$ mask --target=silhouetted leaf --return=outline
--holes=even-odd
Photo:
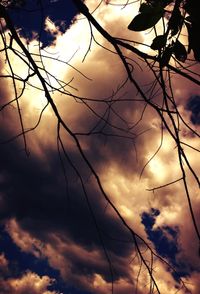
[[[180,62],[185,62],[185,61],[187,57],[187,52],[184,45],[179,41],[177,40],[174,44],[173,48],[173,52],[177,60],[182,61]]]
[[[189,23],[185,22],[186,28],[187,26],[188,34],[188,52],[189,54],[192,48],[193,51],[195,60],[198,61],[200,61],[200,42],[199,33],[200,23]]]
[[[191,16],[187,16],[186,18],[185,16],[185,21],[190,22],[191,24],[192,20]]]
[[[160,6],[156,6],[158,7],[150,7],[148,8],[148,12],[143,12],[137,15],[131,22],[128,27],[129,30],[138,31],[143,31],[152,27],[158,22],[163,15],[164,13],[164,9]]]
[[[168,24],[171,31],[171,36],[172,36],[176,35],[179,31],[181,27],[183,19],[183,18],[179,9],[178,8],[173,12],[173,16],[170,19]]]
[[[171,0],[144,0],[147,2],[149,3],[147,4],[151,4],[149,5],[156,7],[154,6],[158,6],[158,4],[162,6],[162,7],[166,7],[168,5],[173,1]]]
[[[194,57],[196,61],[200,61],[200,40],[199,36],[200,26],[200,21],[198,22],[192,23],[191,29],[190,36],[191,47],[194,53]]]
[[[200,62],[200,44],[199,47],[197,47],[193,48],[194,56],[195,60],[199,62]]]
[[[160,63],[162,67],[163,67],[169,64],[169,63],[173,50],[171,45],[167,47],[164,51],[161,58]]]
[[[152,6],[148,5],[150,4],[142,3],[139,9],[139,12],[142,13],[151,13],[152,11]]]
[[[183,7],[189,15],[192,21],[197,22],[199,21],[199,1],[193,0],[194,1],[188,0],[184,3]]]
[[[188,55],[191,51],[191,24],[187,22],[184,22],[187,28],[188,34],[188,51],[187,49]]]
[[[151,45],[151,49],[156,50],[158,50],[162,48],[166,45],[167,37],[166,35],[158,35],[160,36],[156,36],[153,41]]]

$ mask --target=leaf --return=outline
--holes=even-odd
[[[182,61],[180,62],[185,62],[185,61],[187,58],[187,52],[184,45],[179,41],[177,40],[174,44],[173,48],[173,52],[177,60]]]
[[[137,15],[131,22],[128,27],[129,30],[138,31],[143,31],[152,27],[156,25],[156,24],[164,14],[164,9],[160,6],[156,7],[150,7],[148,11],[149,12],[143,12]]]
[[[186,22],[183,23],[186,25],[188,33],[188,48],[187,53],[189,54],[191,51],[191,42],[192,44],[191,37],[191,24]]]
[[[181,29],[183,18],[179,9],[176,9],[173,14],[169,21],[168,25],[170,30],[171,30],[171,36],[175,36],[179,31]]]
[[[160,62],[161,67],[163,67],[169,64],[169,63],[173,50],[171,45],[169,45],[165,50],[162,55]]]
[[[143,31],[152,27],[159,21],[163,14],[159,14],[145,13],[141,13],[135,17],[129,25],[128,28],[129,30],[138,31]]]
[[[172,0],[145,0],[147,3],[153,6],[158,6],[158,4],[162,6],[162,7],[166,7],[168,5],[172,2],[174,1]]]
[[[193,23],[193,22],[190,24],[186,22],[185,21],[186,28],[187,26],[188,34],[188,54],[193,50],[195,60],[199,62],[200,62],[200,46],[199,29],[199,24],[197,23]]]
[[[192,20],[191,16],[186,16],[188,17],[185,17],[184,21],[191,23],[192,21]]]
[[[200,1],[195,1],[187,0],[183,6],[183,7],[189,15],[191,17],[192,21],[197,22],[199,21],[199,4],[198,2]]]
[[[200,46],[199,29],[199,22],[197,23],[192,23],[190,35],[190,44],[191,48],[193,51],[195,60],[199,62],[200,62]]]
[[[166,45],[167,37],[166,35],[158,35],[160,36],[156,36],[153,40],[152,44],[151,45],[151,49],[156,50],[158,50],[162,48]]]
[[[145,3],[142,3],[139,9],[139,12],[142,13],[149,13],[150,12],[151,14],[152,10],[152,6],[149,5]]]
[[[193,49],[194,57],[196,61],[200,62],[200,44],[199,47],[194,47]]]

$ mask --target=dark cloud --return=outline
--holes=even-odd
[[[42,162],[36,158],[32,153],[30,157],[26,157],[25,153],[13,149],[6,144],[1,147],[1,168],[4,178],[1,188],[5,205],[1,214],[2,218],[16,217],[18,220],[29,219],[43,222],[51,230],[60,228],[70,230],[73,237],[78,243],[86,242],[87,239],[89,245],[95,235],[96,228],[84,194],[81,186],[77,177],[73,178],[73,169],[68,166],[67,174],[68,180],[68,192],[66,192],[64,179],[57,151],[54,153],[46,150],[46,154],[50,153],[46,162]],[[116,223],[116,219],[109,216],[103,211],[107,204],[102,199],[93,182],[85,177],[81,170],[81,164],[78,172],[82,173],[89,199],[97,219],[101,221],[101,227],[117,236],[119,230],[122,237],[123,235],[123,226]],[[79,230],[80,226],[87,229],[85,231]],[[71,154],[70,158],[74,158],[75,154]],[[39,235],[40,228],[36,231]]]
[[[200,96],[196,95],[194,95],[190,97],[187,103],[186,108],[186,109],[191,111],[191,117],[190,115],[191,122],[195,125],[200,125]]]
[[[51,115],[44,116],[42,122],[47,121],[42,125],[43,133],[39,127],[30,137],[30,145],[34,142],[30,156],[26,157],[19,139],[8,144],[0,145],[0,170],[1,174],[0,207],[0,218],[11,238],[4,236],[8,244],[15,242],[19,248],[9,245],[15,260],[21,260],[16,267],[21,273],[28,269],[42,275],[54,276],[58,279],[58,271],[65,282],[83,289],[94,289],[99,293],[109,293],[111,284],[111,275],[108,262],[103,249],[104,245],[112,264],[115,284],[121,287],[116,293],[132,293],[135,286],[133,280],[141,273],[141,284],[147,285],[147,279],[143,277],[146,273],[136,260],[134,246],[129,234],[112,209],[108,206],[87,166],[81,157],[75,145],[68,135],[63,139],[69,156],[82,178],[87,195],[84,195],[80,180],[67,159],[61,154],[65,165],[67,182],[65,182],[62,167],[56,148],[56,129],[52,127]],[[54,97],[63,118],[74,132],[88,133],[88,136],[78,136],[85,153],[101,177],[109,196],[122,213],[129,224],[137,229],[137,233],[149,239],[156,249],[157,253],[169,260],[178,270],[180,277],[188,274],[180,269],[186,267],[182,262],[176,263],[177,255],[181,252],[178,243],[179,231],[176,225],[163,225],[153,228],[160,211],[155,209],[142,214],[142,222],[146,229],[141,225],[139,214],[151,205],[151,200],[144,188],[152,185],[152,178],[157,179],[160,186],[160,175],[165,181],[167,173],[171,173],[170,169],[174,164],[174,160],[167,151],[157,165],[151,167],[151,175],[147,167],[144,181],[136,179],[142,168],[158,147],[160,125],[154,113],[143,103],[132,100],[140,98],[128,83],[121,89],[119,85],[125,78],[122,67],[113,55],[107,51],[98,52],[93,55],[89,52],[85,62],[77,65],[84,68],[83,72],[89,73],[94,81],[87,81],[75,76],[75,83],[82,97],[107,99],[110,94],[110,103],[88,102],[92,108],[86,108],[84,103],[74,103],[66,96]],[[44,16],[38,15],[41,11],[36,7],[23,18],[23,11],[11,11],[13,19],[17,18],[17,26],[22,27],[21,35],[27,35],[31,39],[41,23],[48,15],[55,23],[61,32],[65,31],[73,16],[70,15],[68,24],[62,22],[70,2],[64,1],[44,2]],[[7,122],[1,125],[0,138],[9,138],[11,128],[13,133],[20,129],[19,124],[11,123],[13,118],[11,114],[5,118]],[[171,190],[169,195],[162,194],[159,200],[154,199],[160,210],[163,204],[170,213],[170,205],[182,207],[178,200],[173,198]],[[52,33],[42,32],[41,39],[45,47],[57,37]],[[30,125],[33,109],[29,113],[27,105],[21,106],[28,122],[25,126]],[[149,73],[142,73],[143,83],[149,82]],[[135,69],[135,77],[141,76],[141,69]],[[75,73],[67,72],[66,80]],[[28,99],[34,101],[35,91]],[[75,41],[77,46],[82,45],[77,41],[80,34]],[[162,276],[162,282],[169,283]],[[68,290],[76,293],[73,287]],[[160,95],[154,99],[159,102]],[[97,286],[93,285],[95,276]],[[33,2],[28,1],[29,8]],[[155,159],[162,157],[160,153]],[[8,258],[12,260],[11,256],[7,253]],[[3,249],[6,255],[6,245]],[[168,221],[166,214],[164,221]],[[115,96],[112,92],[117,92]],[[51,136],[52,141],[48,141]]]
[[[1,277],[3,277],[5,281],[11,278],[15,278],[15,279],[19,278],[26,272],[31,271],[36,273],[40,276],[46,275],[47,276],[54,279],[54,283],[48,286],[48,289],[52,291],[57,291],[70,293],[70,291],[75,294],[89,294],[89,292],[81,291],[81,292],[73,287],[67,286],[65,282],[61,278],[58,270],[56,270],[49,266],[48,260],[45,258],[37,258],[32,254],[22,251],[13,241],[2,225],[0,228],[0,269]],[[5,260],[7,262],[3,268]]]
[[[111,277],[103,248],[105,247],[112,261],[115,270],[114,279],[118,280],[121,277],[128,277],[129,275],[127,266],[124,261],[134,249],[129,235],[122,224],[109,208],[105,209],[107,204],[98,191],[97,187],[93,180],[86,171],[85,166],[81,166],[81,161],[79,157],[75,152],[71,151],[70,156],[78,165],[87,191],[88,200],[85,196],[79,181],[72,168],[67,164],[68,189],[66,193],[65,182],[57,151],[46,150],[46,160],[38,159],[33,153],[28,157],[20,149],[18,143],[14,143],[1,145],[1,151],[0,155],[2,180],[1,191],[1,201],[3,204],[0,209],[0,217],[3,224],[10,219],[15,218],[22,229],[33,237],[39,240],[44,244],[50,244],[56,248],[57,244],[53,244],[52,238],[52,234],[58,234],[63,243],[71,242],[86,249],[88,252],[96,250],[100,252],[101,260],[87,261],[75,253],[73,254],[67,251],[63,252],[62,255],[71,265],[71,275],[72,279],[78,276],[91,276],[95,273],[101,274],[107,282],[111,282]],[[22,258],[19,252],[11,246],[11,250],[16,258],[20,259],[24,266],[38,273],[37,266],[31,267],[31,262],[35,259],[30,256]],[[39,263],[38,264],[43,272],[44,267]],[[90,210],[87,202],[89,200],[92,211]],[[96,220],[98,228],[94,225]]]
[[[73,3],[73,1],[69,0],[68,1],[62,0],[50,0],[34,1],[26,0],[24,5],[21,7],[10,8],[9,13],[14,22],[16,27],[20,29],[20,34],[29,40],[36,38],[42,42],[42,47],[45,47],[51,44],[55,40],[56,36],[54,33],[51,33],[44,30],[44,26],[45,20],[48,17],[53,21],[60,32],[63,33],[67,30],[70,25],[73,18],[77,13],[77,11]],[[37,33],[37,36],[34,34]]]
[[[0,231],[0,247],[1,253],[4,253],[7,260],[9,260],[9,276],[12,277],[18,277],[24,272],[31,269],[32,271],[36,272],[41,275],[46,274],[54,278],[58,278],[58,271],[55,270],[49,266],[47,260],[41,258],[41,259],[37,258],[33,255],[29,253],[23,252],[13,241],[9,235],[3,227],[4,226],[1,226]]]

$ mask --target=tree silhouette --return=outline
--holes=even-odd
[[[115,272],[111,257],[105,243],[103,233],[89,197],[81,168],[71,158],[66,146],[64,138],[65,134],[70,137],[87,169],[96,182],[99,192],[104,198],[107,204],[106,208],[110,207],[127,231],[134,246],[137,262],[140,266],[138,272],[138,277],[133,277],[135,285],[144,267],[147,272],[149,279],[148,293],[162,293],[154,272],[154,262],[158,259],[175,275],[179,276],[174,266],[158,253],[146,239],[138,234],[133,225],[128,222],[103,186],[101,177],[81,144],[81,137],[100,134],[106,137],[114,136],[126,141],[134,139],[132,128],[120,126],[109,118],[109,113],[113,111],[116,104],[130,102],[125,99],[115,98],[116,93],[102,101],[97,98],[83,97],[74,94],[70,89],[74,83],[58,79],[46,68],[44,60],[51,59],[58,63],[66,63],[66,68],[69,63],[45,54],[41,47],[40,36],[38,40],[38,53],[32,53],[28,46],[29,40],[21,36],[10,16],[10,10],[15,9],[23,9],[24,1],[1,1],[0,7],[1,29],[1,60],[5,60],[8,70],[0,75],[2,84],[8,80],[12,83],[14,98],[2,104],[0,109],[2,112],[11,106],[16,105],[21,129],[19,133],[5,141],[9,142],[22,137],[25,151],[29,156],[27,137],[29,133],[37,129],[42,120],[43,114],[48,107],[52,110],[57,126],[57,147],[66,181],[67,182],[66,160],[73,169],[80,183],[102,247],[104,254],[109,266],[112,285],[111,293],[115,293],[114,283],[115,279]],[[112,7],[114,1],[101,1],[94,11],[90,11],[89,7],[82,0],[72,0],[77,9],[88,21],[90,29],[90,44],[84,58],[85,62],[94,41],[102,50],[106,50],[118,58],[127,74],[119,89],[123,88],[126,84],[130,84],[138,93],[135,102],[138,98],[144,105],[144,112],[146,107],[154,110],[160,121],[160,129],[161,137],[159,146],[145,165],[141,167],[141,176],[148,165],[162,148],[163,138],[163,133],[167,133],[172,140],[176,150],[177,164],[180,173],[180,177],[162,185],[147,189],[153,192],[179,183],[183,184],[187,203],[191,218],[196,235],[196,242],[200,242],[200,233],[191,197],[188,179],[192,177],[198,189],[200,185],[198,174],[194,168],[187,154],[188,148],[198,155],[200,150],[191,144],[184,140],[184,132],[188,132],[192,137],[199,138],[198,132],[195,128],[183,115],[178,105],[172,77],[179,77],[199,87],[200,83],[198,71],[200,58],[200,41],[198,34],[200,25],[199,20],[197,2],[190,0],[185,1],[177,0],[155,0],[135,1],[136,4],[130,1],[120,4],[121,8],[128,6],[132,9],[139,1],[139,11],[130,23],[127,22],[127,31],[133,31],[133,38],[143,31],[152,33],[151,42],[146,44],[112,35],[95,19],[95,13],[102,3]],[[98,121],[88,133],[75,132],[72,127],[67,124],[53,97],[54,91],[70,97],[87,108]],[[27,87],[38,87],[46,99],[46,103],[40,113],[34,126],[30,128],[25,127],[23,113],[20,104]],[[138,68],[142,67],[152,75],[148,86],[144,86],[136,73],[135,64],[139,64]],[[26,76],[18,76],[12,63],[11,54],[21,61],[27,69]],[[94,28],[105,41],[107,45],[102,45],[93,32]],[[187,290],[187,286],[183,279],[179,278],[179,288]],[[103,114],[93,104],[100,105],[104,104],[105,110]],[[128,118],[121,117],[119,112],[119,119],[128,125]],[[31,82],[33,77],[37,78],[37,86]],[[74,70],[83,74],[77,66]],[[142,111],[141,116],[136,125],[143,119]],[[146,46],[147,50],[138,49]]]

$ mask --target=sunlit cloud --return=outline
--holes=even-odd
[[[156,250],[156,245],[150,237],[142,219],[143,213],[149,214],[152,208],[159,211],[150,232],[158,230],[170,241],[177,241],[178,252],[175,257],[175,263],[184,259],[184,266],[193,271],[186,279],[194,293],[198,294],[198,281],[200,268],[198,262],[198,243],[191,243],[195,236],[185,195],[180,180],[180,170],[175,144],[164,129],[162,134],[159,117],[141,101],[128,101],[141,98],[129,83],[120,88],[126,77],[124,68],[117,56],[105,50],[91,40],[90,27],[87,20],[79,14],[68,30],[61,34],[49,16],[46,20],[45,29],[55,36],[54,42],[39,52],[37,40],[30,41],[28,48],[40,65],[42,75],[51,86],[58,87],[58,79],[65,81],[67,92],[51,91],[51,95],[64,121],[73,132],[82,133],[79,137],[80,144],[100,176],[104,188],[113,203],[132,229],[141,236]],[[30,160],[28,164],[14,156],[9,163],[3,162],[1,181],[5,188],[0,197],[1,210],[5,215],[4,220],[6,231],[22,252],[29,253],[39,259],[47,259],[49,265],[58,271],[65,282],[99,294],[108,294],[112,287],[111,276],[107,259],[90,211],[80,187],[78,179],[68,161],[67,170],[68,179],[65,184],[58,154],[56,118],[49,105],[43,113],[41,122],[37,128],[27,134],[28,148],[30,152]],[[72,138],[62,131],[63,139],[68,154],[84,177],[84,183],[88,190],[90,204],[96,213],[97,219],[104,242],[116,273],[114,277],[114,289],[116,294],[133,293],[137,288],[138,294],[145,294],[149,292],[150,278],[146,268],[140,264],[126,233],[117,222],[117,217],[113,210],[99,194],[89,171],[85,169]],[[152,35],[129,32],[126,27],[139,10],[137,6],[133,12],[128,4],[124,8],[102,4],[93,14],[105,28],[115,36],[119,35],[123,38],[133,38],[138,42],[151,41]],[[28,271],[19,277],[0,281],[4,293],[17,294],[58,294],[47,289],[54,281],[49,277]],[[30,85],[25,88],[23,97],[20,101],[25,128],[29,129],[35,125],[47,102],[38,79],[34,76],[30,78]],[[175,85],[174,93],[177,98],[180,111],[189,123],[192,111],[186,107],[189,97],[196,93],[196,88],[192,88],[189,82],[183,84],[183,80],[175,76],[172,80]],[[165,264],[156,259],[153,268],[161,292],[173,294],[177,289],[178,284]],[[7,110],[5,118],[1,117],[3,127],[10,136],[21,132],[16,108]],[[13,54],[9,56],[16,74],[25,79],[28,74],[27,65]],[[144,69],[139,60],[135,67],[135,77],[145,86],[148,81],[153,79],[152,74]],[[189,174],[189,186],[196,216],[199,216],[199,191]],[[199,148],[199,142],[182,128],[181,132],[184,142],[191,145],[195,148]],[[1,92],[5,100],[9,101],[15,98],[11,80]],[[109,115],[103,120],[108,105],[101,101],[110,98],[118,100],[123,98],[125,102],[117,101]],[[188,157],[198,174],[199,167],[195,151],[186,146]],[[9,263],[3,252],[0,256],[0,271],[8,273]],[[93,27],[94,35],[101,45],[112,48]],[[99,122],[99,135],[83,136],[92,130]],[[177,230],[177,240],[166,230],[166,226]],[[149,261],[151,255],[144,245],[139,245]],[[91,12],[96,6],[96,0],[87,2]],[[96,101],[84,103],[77,97],[95,99]],[[8,64],[1,64],[3,74],[8,70]],[[10,151],[5,148],[2,156],[8,156]],[[155,98],[159,102],[163,96],[159,93]],[[102,127],[107,121],[111,125],[106,128]],[[18,89],[22,88],[22,82],[17,82]],[[67,185],[70,196],[65,191]],[[72,201],[72,211],[68,210]],[[48,72],[42,70],[43,64]],[[30,182],[36,183],[29,188]],[[126,242],[119,242],[121,237]],[[144,114],[141,119],[141,113],[144,109]],[[124,123],[125,118],[129,123]],[[184,290],[178,292],[184,294]]]
[[[31,272],[26,272],[22,277],[18,278],[10,278],[5,281],[0,280],[0,284],[2,293],[19,294],[27,293],[34,294],[58,294],[58,292],[48,290],[48,287],[51,286],[54,281],[47,276],[43,276],[41,277],[36,274]]]

